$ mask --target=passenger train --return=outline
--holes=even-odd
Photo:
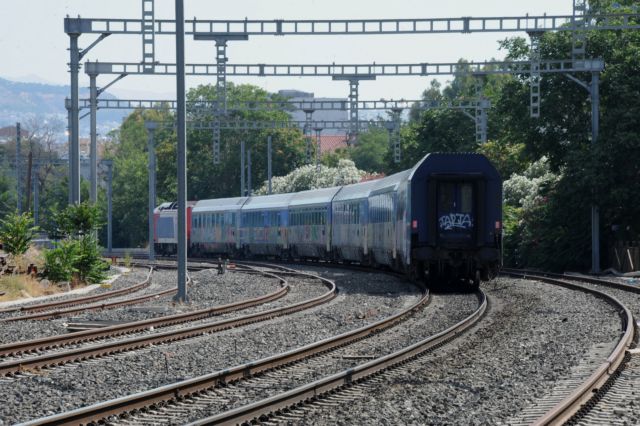
[[[466,280],[475,286],[496,274],[501,263],[502,213],[502,182],[498,172],[484,155],[469,153],[433,153],[427,155],[411,169],[380,179],[351,185],[284,194],[204,200],[188,204],[188,240],[190,254],[196,256],[222,256],[238,257],[269,256],[291,259],[320,259],[341,262],[385,266],[429,282],[438,281]],[[174,204],[165,203],[155,210],[155,242],[158,253],[170,254],[175,252],[177,224]]]

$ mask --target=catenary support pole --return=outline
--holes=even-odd
[[[268,195],[272,195],[272,137],[270,134],[267,139],[267,163],[268,185]]]
[[[600,229],[599,206],[594,203],[591,208],[592,230],[592,273],[600,273]],[[599,72],[593,72],[592,77],[590,90],[591,94],[592,114],[592,149],[595,148],[599,134],[599,109],[600,105],[599,88]]]
[[[73,193],[71,184],[72,178],[72,171],[71,162],[72,154],[71,131],[71,111],[70,100],[66,103],[67,115],[67,128],[68,160],[68,168],[67,173],[68,183],[68,204],[73,204]]]
[[[247,152],[247,194],[248,196],[252,196],[252,169],[251,171],[252,166],[251,161],[251,149],[248,149]]]
[[[110,160],[106,162],[107,170],[107,249],[109,254],[111,254],[113,249],[112,242],[112,233],[113,229],[112,224],[112,194],[113,162]]]
[[[177,225],[178,243],[177,252],[178,260],[178,292],[176,298],[179,302],[187,302],[187,234],[187,213],[186,209],[187,199],[187,173],[186,122],[185,66],[185,53],[184,49],[185,43],[184,20],[184,0],[175,0],[176,18],[176,65],[177,120],[178,152],[177,159],[178,203],[178,221]]]
[[[155,260],[154,235],[154,211],[156,204],[156,166],[155,143],[154,139],[157,123],[153,122],[146,122],[145,126],[148,132],[148,202],[148,234],[149,248],[148,257],[150,261]]]
[[[97,99],[98,95],[97,84],[97,74],[93,73],[89,74],[90,82],[90,200],[92,204],[95,204],[97,200]]]
[[[318,127],[314,129],[316,134],[316,170],[319,174],[321,167],[321,162],[320,164],[321,156],[321,133],[323,129],[319,127]]]
[[[39,164],[35,162],[33,170],[33,194],[34,199],[33,203],[34,221],[34,225],[38,226],[39,222],[39,177],[38,179],[39,173]]]
[[[16,152],[15,159],[16,181],[16,196],[17,206],[16,206],[18,214],[22,214],[22,193],[21,170],[21,125],[18,121],[16,124]]]
[[[240,167],[241,171],[240,176],[241,174],[240,183],[240,196],[243,197],[246,195],[245,188],[245,169],[246,171],[245,164],[245,141],[241,139],[240,154]]]
[[[79,138],[79,81],[80,55],[78,44],[79,34],[75,33],[69,34],[70,40],[70,59],[71,89],[71,114],[70,127],[71,155],[70,159],[71,179],[69,183],[71,187],[71,203],[80,203],[80,173]]]

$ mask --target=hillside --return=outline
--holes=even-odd
[[[69,96],[70,90],[68,86],[33,83],[16,82],[0,78],[0,127],[13,124],[18,121],[25,122],[33,118],[49,119],[53,117],[60,118],[65,124],[67,115],[64,105],[65,98]],[[118,126],[128,111],[100,111],[98,119],[99,132],[102,133]],[[83,119],[81,123],[81,133],[84,135],[88,134],[89,119]],[[89,94],[88,88],[80,88],[80,96],[85,99]],[[110,99],[116,98],[106,92],[102,97]]]

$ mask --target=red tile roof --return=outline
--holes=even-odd
[[[320,135],[320,141],[321,153],[325,153],[332,152],[339,148],[347,148],[347,136],[343,135],[328,135],[324,136]]]

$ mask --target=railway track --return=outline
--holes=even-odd
[[[311,359],[316,363],[321,363],[327,357],[331,357],[334,351],[375,335],[404,321],[430,302],[430,294],[425,290],[421,298],[410,306],[398,313],[369,325],[286,352],[203,376],[115,400],[105,402],[47,418],[37,420],[25,424],[76,424],[107,419],[111,422],[115,421],[115,416],[152,406],[161,406],[203,395],[207,392],[229,388],[238,383],[250,384],[252,379],[261,378],[268,374],[285,377],[290,374],[290,369],[300,368],[300,362]],[[293,274],[298,272],[279,265],[280,272]],[[178,411],[186,407],[176,407]]]
[[[590,293],[608,302],[618,310],[622,324],[622,332],[613,352],[606,354],[591,354],[605,359],[604,361],[592,366],[581,366],[572,372],[572,376],[558,385],[551,394],[523,413],[521,424],[552,425],[569,423],[574,424],[578,422],[596,407],[598,402],[621,374],[634,352],[630,350],[635,335],[635,323],[631,311],[615,297],[586,285],[581,285],[576,282],[583,282],[639,293],[638,288],[599,279],[559,274],[539,274],[528,271],[504,270],[505,274],[516,277],[537,280]],[[613,420],[610,415],[595,419],[597,424],[609,424]],[[637,369],[631,376],[640,376],[640,363],[634,360],[633,364]],[[625,380],[620,386],[622,392],[629,387],[633,380]],[[622,396],[621,392],[613,392],[613,400],[618,399]]]
[[[159,328],[200,320],[223,313],[243,309],[277,299],[285,295],[289,289],[287,282],[284,278],[269,272],[253,270],[254,272],[280,280],[282,285],[278,291],[253,299],[184,314],[179,314],[81,332],[22,342],[18,342],[0,346],[0,354],[4,359],[0,364],[0,376],[14,375],[21,372],[61,365],[71,362],[85,360],[143,348],[149,346],[181,340],[261,321],[303,310],[329,301],[336,296],[336,285],[329,280],[319,279],[329,289],[325,293],[317,297],[283,307],[215,322],[207,322],[192,326],[181,327],[171,331],[155,332]],[[83,343],[107,339],[113,340],[92,345],[83,345]],[[310,274],[298,273],[297,275],[316,278]],[[139,333],[139,336],[129,337],[131,333]],[[283,271],[286,275],[292,271]],[[77,346],[68,349],[71,344]]]
[[[110,291],[95,295],[45,303],[20,306],[0,310],[0,315],[5,314],[20,313],[25,314],[19,316],[0,318],[0,322],[8,322],[26,320],[41,320],[53,318],[88,310],[106,309],[119,306],[123,306],[133,299],[136,303],[144,299],[140,298],[129,299],[119,302],[123,304],[112,303],[94,304],[96,302],[123,296],[137,292],[147,287],[151,284],[151,279],[153,272],[153,267],[150,267],[146,279],[139,283],[132,286],[118,290]],[[76,307],[81,305],[89,305],[84,307]],[[154,298],[158,293],[152,295]]]

